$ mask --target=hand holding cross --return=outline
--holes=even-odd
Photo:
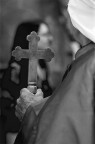
[[[50,50],[52,49],[46,48],[48,49],[39,49],[38,46],[38,42],[40,39],[40,38],[37,34],[37,33],[33,31],[34,32],[29,33],[31,34],[27,36],[27,40],[29,41],[29,50],[23,49],[22,50],[20,46],[17,46],[14,51],[12,51],[12,56],[14,56],[17,61],[18,59],[18,61],[22,59],[23,58],[28,58],[29,60],[29,70],[28,81],[28,85],[37,85],[37,63],[38,59],[45,59],[45,61],[49,62],[54,57],[54,53]]]

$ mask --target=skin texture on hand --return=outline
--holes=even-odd
[[[20,96],[17,100],[16,110],[15,113],[17,117],[18,117],[20,121],[22,120],[25,113],[28,107],[31,105],[32,107],[40,103],[43,99],[43,91],[42,93],[41,89],[37,89],[37,93],[35,94],[32,93],[32,92],[34,88],[32,85],[30,88],[30,86],[27,88],[23,88],[20,92]]]

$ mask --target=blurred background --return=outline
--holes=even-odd
[[[42,89],[44,93],[44,97],[51,95],[54,90],[58,87],[66,70],[68,65],[74,60],[75,54],[80,47],[80,46],[76,41],[74,37],[74,33],[72,33],[72,27],[67,10],[67,6],[68,0],[1,0],[0,5],[0,144],[13,144],[17,133],[20,127],[20,123],[18,119],[17,119],[15,115],[15,111],[16,99],[19,97],[21,88],[27,87],[28,71],[28,60],[15,61],[15,59],[11,56],[11,52],[15,49],[16,46],[20,46],[23,49],[28,49],[28,42],[25,37],[33,31],[37,32],[40,37],[40,41],[38,45],[41,49],[51,48],[55,55],[51,62],[47,63],[43,60],[38,60],[38,66],[37,70],[38,76],[38,86]],[[80,37],[79,33],[77,33],[77,37]]]

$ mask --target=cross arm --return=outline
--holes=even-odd
[[[48,49],[39,49],[37,55],[38,59],[43,59],[47,62],[50,62],[53,57],[54,57],[54,54],[50,48],[46,48]]]
[[[19,46],[18,45],[15,49],[15,50],[12,51],[12,56],[14,56],[17,61],[19,61],[23,58],[29,58],[30,56],[29,52],[28,51],[23,49]]]

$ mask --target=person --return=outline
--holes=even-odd
[[[6,140],[5,141],[6,144],[13,144],[13,143],[15,139],[21,124],[21,123],[15,115],[15,110],[16,100],[19,96],[20,95],[20,91],[22,88],[27,86],[28,72],[28,59],[24,59],[20,61],[16,61],[14,57],[11,57],[7,67],[2,77],[2,88],[1,86],[2,90],[1,105],[2,124],[4,136]],[[12,47],[12,51],[14,50],[16,46],[20,45],[22,49],[28,49],[28,40],[27,42],[26,37],[31,31],[36,30],[34,31],[38,32],[40,23],[42,22],[38,21],[34,21],[32,22],[26,22],[19,25],[16,32],[14,39],[14,41]]]
[[[25,88],[21,90],[21,94],[17,102],[16,110],[16,114],[22,121],[22,125],[14,144],[72,144],[95,144],[94,135],[95,124],[94,105],[94,94],[93,96],[94,90],[93,88],[94,86],[95,62],[95,5],[95,1],[91,0],[70,0],[68,4],[68,10],[71,21],[74,27],[73,28],[74,34],[80,32],[81,36],[79,40],[76,36],[75,36],[81,45],[82,48],[75,54],[75,59],[67,69],[63,77],[62,82],[58,86],[54,93],[48,99],[43,99],[41,90],[37,90],[36,94],[30,93],[33,91],[34,87]]]

